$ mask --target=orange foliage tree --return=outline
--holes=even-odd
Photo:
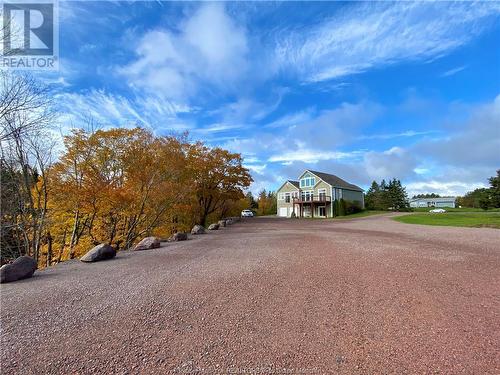
[[[196,215],[195,220],[202,225],[206,225],[209,215],[219,211],[220,216],[227,216],[234,213],[239,207],[235,207],[234,202],[244,199],[243,190],[251,184],[252,180],[248,170],[242,164],[242,159],[240,154],[230,152],[220,148],[209,148],[199,142],[190,146],[187,155],[187,163],[190,177],[193,179],[194,203],[193,208]]]
[[[65,152],[49,171],[51,184],[49,189],[51,222],[50,231],[56,254],[51,258],[56,261],[77,257],[94,245],[100,243],[107,243],[119,248],[129,248],[139,239],[148,235],[167,236],[174,232],[188,230],[195,223],[205,224],[210,214],[216,219],[238,212],[244,188],[248,187],[252,180],[247,169],[243,167],[241,156],[219,148],[210,148],[199,142],[192,144],[187,141],[186,136],[157,137],[145,129],[124,129],[120,128],[90,132],[79,129],[65,137]]]

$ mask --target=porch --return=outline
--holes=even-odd
[[[299,197],[294,197],[292,202],[293,204],[293,212],[295,212],[298,217],[312,217],[310,218],[319,217],[324,217],[324,218],[332,216],[328,214],[331,212],[331,197],[323,194],[315,195],[310,195],[303,195]]]

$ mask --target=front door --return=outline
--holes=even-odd
[[[326,208],[325,206],[321,206],[319,207],[318,208],[319,212],[319,216],[326,217]]]

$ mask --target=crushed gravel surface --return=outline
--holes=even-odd
[[[140,252],[120,252],[115,259],[91,264],[69,261],[36,273],[34,278],[1,286],[1,374],[104,374],[220,373],[295,374],[351,373],[368,374],[461,373],[500,374],[500,229],[435,227],[397,223],[385,215],[345,221],[255,218],[179,243],[163,243],[161,248]]]

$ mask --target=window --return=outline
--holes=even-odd
[[[302,201],[312,201],[313,196],[313,192],[311,191],[305,191],[301,193],[301,197]]]
[[[285,193],[285,202],[288,203],[290,202],[290,193]]]
[[[326,189],[322,188],[324,189],[318,189],[318,194],[320,202],[321,201],[325,201],[326,199]]]
[[[306,177],[300,180],[300,187],[313,187],[315,184],[315,178],[313,177]]]

